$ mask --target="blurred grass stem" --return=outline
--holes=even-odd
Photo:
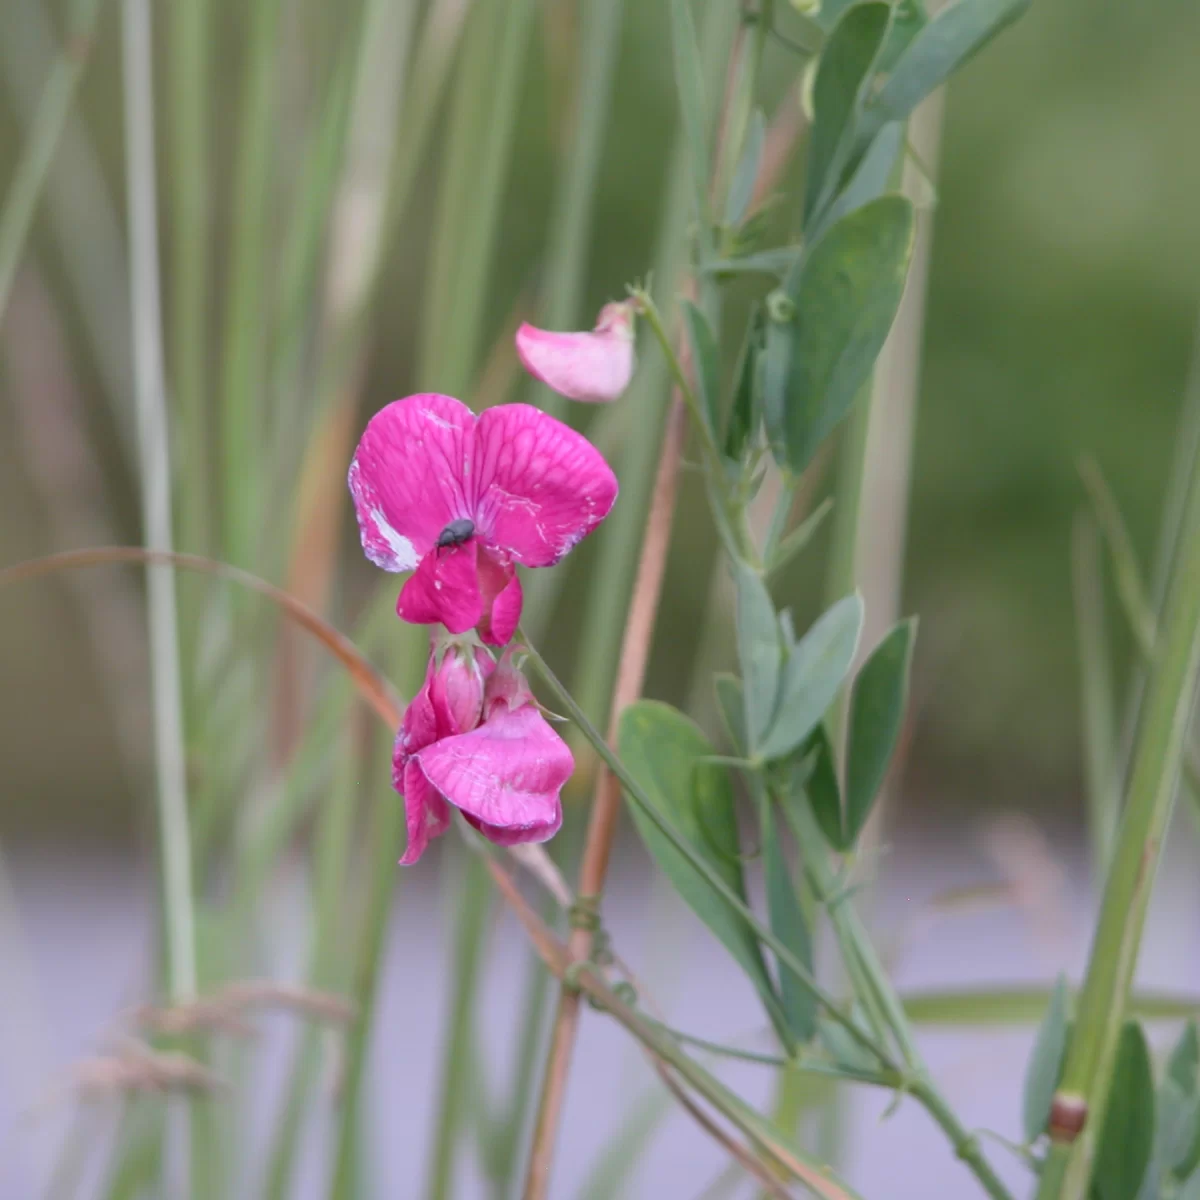
[[[66,37],[46,83],[0,217],[0,321],[3,316],[36,209],[84,67],[90,54],[100,0],[73,0],[69,11]]]

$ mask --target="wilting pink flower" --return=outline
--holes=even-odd
[[[404,795],[409,843],[400,864],[415,864],[432,838],[444,832],[450,822],[449,804],[461,810],[466,820],[492,842],[503,845],[545,841],[558,831],[562,819],[560,791],[574,768],[570,751],[542,716],[525,679],[511,662],[511,649],[497,667],[483,649],[476,649],[473,657],[453,646],[439,664],[434,651],[424,685],[406,712],[393,758],[393,784]],[[458,712],[441,698],[452,693],[465,699]],[[469,699],[476,694],[477,681],[482,681],[482,699],[477,711]],[[475,715],[476,724],[468,729],[459,725],[459,717]]]
[[[594,331],[561,333],[542,330],[526,323],[521,325],[516,334],[516,347],[522,363],[527,371],[555,391],[576,401],[603,402],[615,400],[626,390],[632,377],[635,361],[632,305],[627,303],[609,303],[600,311]]]
[[[500,646],[510,639],[520,619],[522,592],[514,564],[536,567],[552,566],[606,517],[617,495],[617,480],[601,454],[581,435],[530,405],[514,404],[491,408],[477,418],[465,405],[450,397],[430,392],[391,402],[370,420],[350,465],[349,480],[366,555],[389,572],[416,570],[400,592],[397,611],[404,620],[418,624],[440,622],[455,634],[478,626],[483,641]]]

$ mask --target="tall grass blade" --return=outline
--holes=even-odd
[[[30,129],[0,216],[0,320],[3,315],[40,196],[90,49],[100,0],[73,0],[69,13],[66,37],[44,88],[35,119]]]

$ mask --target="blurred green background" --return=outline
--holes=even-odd
[[[1103,0],[1035,0],[1034,9],[955,79],[947,96],[919,407],[904,607],[922,615],[916,674],[919,723],[907,801],[956,807],[1000,803],[1074,815],[1079,788],[1077,692],[1069,559],[1070,520],[1082,501],[1075,461],[1086,450],[1104,465],[1147,562],[1200,304],[1200,161],[1194,127],[1200,108],[1200,6],[1175,0],[1122,5]],[[119,721],[145,722],[144,676],[135,647],[101,646],[68,585],[54,580],[0,593],[0,839],[22,834],[67,840],[148,838],[139,786],[118,752]],[[38,272],[33,291],[27,274],[0,341],[0,564],[62,548],[47,506],[65,498],[113,539],[139,540],[135,485],[118,453],[119,427],[67,283],[63,250],[42,208],[26,259]],[[590,251],[588,312],[620,293],[649,266],[675,112],[663,5],[627,6]],[[520,299],[536,288],[570,88],[573,4],[546,0],[533,27],[515,155],[510,166],[485,341],[500,337]],[[438,206],[438,134],[386,272],[364,402],[370,410],[413,389],[432,219]],[[687,663],[708,591],[709,539],[700,504],[684,504],[648,693],[679,701],[688,691]],[[213,131],[216,295],[228,236],[235,118],[250,5],[217,2]],[[116,211],[123,212],[119,21],[109,3],[77,104]],[[288,204],[300,138],[331,65],[285,49],[272,168],[278,205]],[[13,90],[13,41],[36,2],[0,0],[0,37],[10,41],[0,99],[0,188],[10,179],[24,128]],[[335,45],[339,6],[299,0],[284,5],[283,35],[298,47]],[[39,432],[44,462],[31,459],[29,431],[53,382],[77,401]],[[345,503],[344,592],[362,595],[374,578],[355,547]],[[103,685],[96,654],[109,653],[132,668],[120,707]],[[801,608],[820,593],[819,551],[789,580]],[[13,339],[41,344],[44,375],[31,375],[14,362]],[[82,213],[101,221],[101,197],[83,197]],[[769,62],[782,82],[787,64],[776,47]],[[89,574],[82,588],[107,591]],[[114,286],[114,312],[128,302]]]

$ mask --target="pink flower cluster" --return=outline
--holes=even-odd
[[[383,570],[412,573],[400,592],[396,611],[406,622],[443,625],[451,637],[435,637],[425,681],[404,715],[393,758],[393,784],[405,797],[408,845],[401,863],[415,863],[431,839],[448,828],[451,804],[486,837],[499,844],[545,841],[561,824],[560,791],[574,767],[570,751],[544,719],[509,649],[498,664],[482,644],[505,646],[518,628],[524,596],[516,567],[551,567],[606,517],[618,495],[617,479],[603,457],[582,435],[530,405],[508,404],[477,415],[453,397],[428,392],[398,400],[379,411],[367,425],[350,466],[348,479],[366,556]],[[628,305],[608,305],[592,333],[552,334],[523,325],[517,336],[518,352],[530,372],[570,398],[613,400],[626,388],[633,368],[633,336]]]

